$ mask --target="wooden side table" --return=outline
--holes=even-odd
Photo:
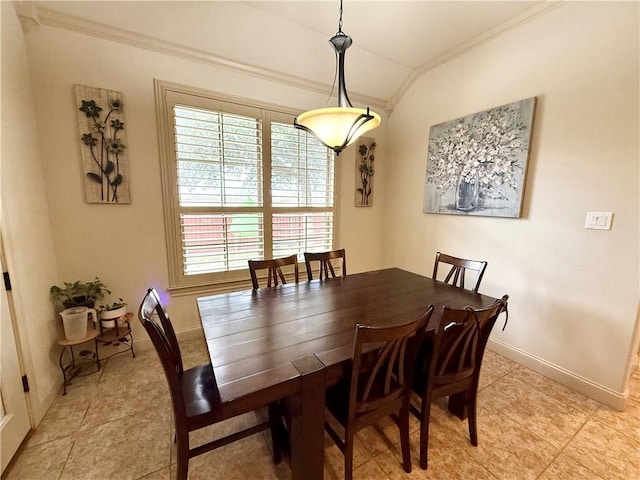
[[[70,385],[72,379],[78,376],[83,376],[95,373],[101,369],[98,351],[97,339],[100,332],[96,329],[88,330],[85,338],[74,340],[62,339],[57,342],[63,348],[60,354],[59,363],[63,376],[64,383],[63,392],[64,396],[67,392],[67,385]],[[79,357],[88,357],[85,361],[76,361],[76,355],[74,351],[74,347],[90,342],[94,341],[94,351],[86,350],[79,351]],[[66,350],[70,350],[71,359],[65,363],[64,358]],[[89,371],[94,365],[98,368],[94,371]]]
[[[106,345],[112,345],[117,346],[124,345],[124,348],[121,348],[117,351],[103,358],[105,360],[115,355],[131,351],[132,357],[135,357],[135,353],[133,345],[133,340],[130,321],[133,317],[133,312],[127,312],[126,314],[114,320],[114,326],[110,328],[104,328],[104,321],[100,319],[98,321],[100,327],[96,341]]]

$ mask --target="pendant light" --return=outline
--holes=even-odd
[[[364,109],[353,107],[348,97],[345,84],[344,72],[345,52],[352,44],[352,38],[342,32],[342,0],[340,0],[340,12],[338,32],[329,41],[337,53],[338,101],[338,106],[311,110],[303,113],[294,119],[294,126],[310,133],[317,137],[323,144],[339,155],[341,151],[363,134],[379,126],[382,118],[368,108]]]

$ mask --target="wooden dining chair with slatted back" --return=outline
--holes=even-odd
[[[262,270],[268,270],[267,275],[267,288],[276,287],[279,283],[286,284],[286,277],[281,268],[292,264],[295,281],[295,283],[299,283],[299,272],[296,254],[287,257],[268,260],[249,260],[248,262],[253,288],[256,291],[259,287],[258,277],[256,272]]]
[[[431,305],[424,315],[412,322],[390,327],[367,326],[358,324],[356,328],[350,379],[326,390],[326,408],[328,415],[325,420],[325,430],[344,454],[344,480],[351,480],[353,473],[353,454],[355,432],[391,415],[399,427],[404,470],[411,473],[411,466],[409,436],[409,405],[411,393],[411,383],[417,349],[420,345],[433,310]],[[342,428],[337,428],[331,417],[340,424]],[[339,430],[343,430],[341,437]]]
[[[184,370],[180,348],[172,324],[161,303],[156,290],[150,288],[142,301],[138,313],[139,319],[147,332],[159,356],[169,387],[172,404],[175,427],[175,439],[177,454],[177,479],[187,480],[189,459],[270,428],[274,447],[274,463],[279,463],[281,459],[281,451],[275,438],[275,428],[277,420],[277,405],[275,400],[269,406],[269,420],[258,423],[253,426],[193,448],[189,444],[189,433],[205,427],[252,411],[243,406],[245,398],[222,401],[211,364],[208,363]]]
[[[437,279],[438,269],[440,262],[451,266],[443,281],[450,284],[461,288],[465,288],[465,277],[468,270],[475,271],[476,275],[475,282],[471,290],[477,293],[487,265],[487,261],[480,261],[476,260],[464,259],[437,252],[436,255],[432,277],[433,279]]]
[[[431,401],[457,394],[464,393],[465,407],[468,414],[468,425],[471,445],[478,446],[476,405],[481,365],[487,341],[498,316],[507,308],[508,295],[505,295],[491,306],[484,309],[439,307],[433,316],[441,315],[436,332],[432,338],[424,342],[419,351],[416,362],[417,366],[414,374],[413,389],[420,399],[419,409],[412,404],[411,410],[421,422],[420,435],[420,465],[425,470],[428,465],[428,443]]]
[[[331,260],[342,259],[341,266],[342,276],[346,276],[346,256],[345,249],[340,249],[332,251],[315,253],[309,252],[304,253],[306,269],[308,278],[309,281],[313,280],[313,272],[311,263],[317,261],[319,262],[319,271],[318,278],[321,280],[329,278],[329,275],[334,278],[336,277],[335,270]]]

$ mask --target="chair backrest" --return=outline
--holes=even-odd
[[[288,265],[294,265],[294,270],[295,282],[299,283],[299,273],[296,254],[287,257],[268,260],[249,260],[248,262],[253,288],[254,289],[258,289],[259,285],[256,271],[267,269],[268,271],[268,276],[267,287],[278,286],[279,279],[283,285],[287,283],[281,267]]]
[[[172,324],[165,310],[160,301],[159,295],[155,289],[150,288],[142,301],[138,311],[138,317],[148,334],[158,354],[169,386],[174,412],[176,425],[186,425],[186,410],[182,380],[184,369],[180,350]],[[217,385],[212,385],[211,387],[217,390]]]
[[[412,322],[392,327],[382,327],[357,325],[353,356],[349,402],[349,416],[351,422],[355,415],[383,407],[406,396],[407,402],[411,391],[411,383],[417,349],[421,342],[434,307],[430,306],[423,316]],[[372,349],[376,349],[373,355],[369,353]],[[366,353],[366,362],[362,359]]]
[[[474,309],[470,307],[459,309],[444,306],[441,311],[442,315],[439,321],[433,344],[433,360],[430,365],[429,380],[435,388],[439,386],[453,384],[479,376],[480,367],[486,345],[492,329],[498,317],[507,307],[508,296],[506,295],[486,309]]]
[[[346,256],[345,249],[340,249],[332,251],[315,253],[309,252],[304,253],[307,275],[309,281],[313,280],[313,276],[311,262],[318,261],[320,266],[319,271],[319,279],[321,280],[329,278],[329,274],[335,278],[336,276],[334,268],[331,262],[332,259],[342,259],[342,263],[341,267],[342,271],[342,276],[346,276]]]
[[[444,282],[461,288],[465,288],[465,275],[467,270],[475,271],[477,273],[475,284],[469,289],[477,293],[487,265],[487,261],[481,261],[464,259],[437,252],[436,255],[432,277],[433,279],[437,279],[438,269],[439,263],[445,263],[452,266],[444,278]]]
[[[142,324],[149,335],[156,350],[164,366],[165,360],[171,368],[180,378],[183,373],[183,364],[179,345],[171,322],[165,310],[160,301],[158,293],[155,289],[150,288],[141,303],[138,313],[139,319]]]

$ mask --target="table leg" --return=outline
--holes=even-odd
[[[82,373],[84,369],[90,367],[90,364],[94,363],[96,367],[96,372],[100,372],[101,367],[98,346],[97,333],[93,334],[94,346],[94,353],[82,350],[79,354],[81,358],[91,353],[91,360],[83,360],[79,357],[79,362],[76,366],[76,358],[74,347],[91,341],[91,336],[71,343],[67,340],[57,342],[62,346],[59,359],[59,363],[63,376],[63,395],[67,395],[67,386],[71,384],[71,380],[77,376],[86,375],[94,372]],[[70,356],[70,361],[65,364],[64,359],[65,353],[69,348]]]
[[[129,334],[130,339],[131,343],[131,347],[132,357],[134,357],[134,359],[136,355],[134,349],[133,341],[132,330],[130,328]],[[128,323],[129,329],[130,327],[130,325]]]
[[[308,355],[292,362],[301,375],[301,393],[290,400],[291,412],[290,436],[292,480],[322,480],[324,468],[324,418],[325,396],[325,368],[321,361],[314,355]]]
[[[67,347],[66,346],[62,348],[59,359],[59,363],[63,376],[63,395],[66,395],[66,391],[67,381],[66,371],[63,363],[63,359],[64,353]]]
[[[97,369],[99,371],[101,367],[99,356],[99,350],[97,338],[95,340],[94,338],[94,343],[96,359]]]

